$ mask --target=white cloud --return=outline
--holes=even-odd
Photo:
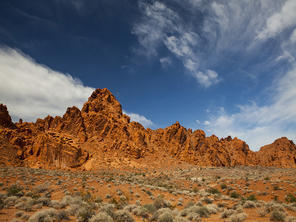
[[[277,79],[270,88],[274,91],[270,95],[271,102],[267,105],[260,106],[254,103],[239,106],[239,112],[231,114],[226,113],[222,108],[217,115],[210,118],[210,125],[206,128],[218,136],[223,137],[230,135],[239,137],[247,141],[251,148],[257,150],[262,146],[266,144],[271,143],[276,139],[280,137],[285,136],[296,141],[296,95],[296,66],[283,76]]]
[[[275,36],[277,34],[281,32],[285,29],[289,27],[294,26],[296,25],[296,1],[294,0],[287,0],[283,5],[280,11],[277,12],[273,14],[267,19],[266,24],[266,25],[262,31],[258,34],[258,38],[260,39],[264,39]]]
[[[82,104],[87,100],[94,88],[84,86],[79,80],[75,79],[70,75],[55,71],[43,65],[39,64],[30,57],[17,50],[6,48],[0,48],[0,102],[6,104],[10,113],[15,120],[21,118],[26,121],[33,121],[37,118],[49,115],[63,115],[67,107],[76,105],[81,108]]]
[[[161,59],[160,57],[160,62],[162,67],[165,68],[166,68],[172,64],[172,61],[170,57],[162,57]]]
[[[208,121],[204,121],[204,125],[207,126],[211,125],[210,124],[210,122]]]
[[[129,116],[130,116],[132,122],[133,121],[138,122],[144,126],[145,128],[149,127],[153,127],[154,125],[154,123],[150,120],[145,117],[145,116],[138,114],[134,113],[130,113],[123,110],[123,113]]]
[[[137,51],[145,54],[148,56],[157,56],[157,48],[163,45],[174,55],[181,60],[189,74],[193,76],[202,86],[207,87],[218,83],[218,75],[215,71],[215,76],[211,74],[208,70],[204,71],[200,69],[199,60],[199,56],[192,50],[199,44],[199,38],[198,34],[192,31],[190,27],[183,22],[178,13],[167,7],[165,4],[156,1],[152,4],[140,2],[140,6],[143,16],[140,22],[136,23],[133,28],[132,33],[136,35],[140,44],[144,50]],[[191,4],[197,4],[199,1],[192,1]]]
[[[290,40],[293,44],[294,43],[296,42],[296,27],[291,35]]]
[[[204,72],[199,72],[195,73],[194,77],[196,78],[198,82],[199,82],[206,87],[208,87],[219,82],[221,80],[218,78],[218,74],[215,71],[211,70],[207,70]]]
[[[157,1],[152,4],[147,4],[143,2],[138,3],[142,13],[142,18],[139,22],[134,24],[132,31],[132,34],[136,35],[140,44],[144,48],[140,49],[137,49],[137,52],[148,56],[157,56],[157,49],[160,44],[165,37],[167,32],[174,31],[178,30],[179,19],[178,15],[173,11],[169,9],[162,3]]]

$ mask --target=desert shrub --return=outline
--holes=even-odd
[[[23,187],[17,184],[14,184],[10,186],[7,188],[7,195],[10,196],[19,196],[17,197],[23,196],[23,191],[22,193]]]
[[[144,191],[148,194],[146,195],[152,196],[152,194],[150,190],[146,190]]]
[[[24,221],[28,221],[28,220],[30,217],[31,216],[27,214],[23,214],[21,217],[22,220]]]
[[[292,194],[290,193],[286,195],[285,200],[290,203],[292,203],[296,202],[296,197]]]
[[[285,213],[277,210],[273,210],[275,211],[272,211],[270,217],[270,221],[283,222],[284,222],[286,217]]]
[[[113,222],[113,220],[111,216],[110,216],[105,212],[99,212],[99,213],[91,217],[92,218],[88,221],[91,222]]]
[[[139,207],[138,206],[134,204],[131,204],[126,206],[125,205],[124,210],[125,210],[129,212],[132,212],[135,208]]]
[[[7,197],[4,201],[4,206],[11,206],[15,205],[15,204],[18,199],[18,197],[14,196],[11,196]]]
[[[240,197],[240,193],[239,195],[236,191],[234,191],[230,193],[230,197],[233,198],[239,198]]]
[[[31,211],[32,210],[33,202],[26,201],[28,202],[20,202],[15,205],[15,208],[27,211]]]
[[[34,187],[33,190],[35,193],[43,193],[48,190],[48,187],[49,185],[45,183],[46,184],[41,184]]]
[[[95,214],[93,210],[94,209],[89,208],[91,207],[85,206],[81,208],[80,208],[77,214],[77,218],[79,222],[86,222]]]
[[[221,213],[221,218],[227,218],[233,214],[235,213],[235,211],[231,209],[227,210],[224,210],[222,214]]]
[[[115,214],[115,218],[114,218],[116,222],[134,222],[134,219],[133,218],[127,211],[123,210],[118,210]]]
[[[240,222],[244,221],[247,217],[247,214],[243,213],[237,213],[239,214],[234,214],[229,217],[231,218],[229,218],[231,222]]]
[[[280,204],[272,202],[268,203],[265,205],[265,207],[268,212],[269,213],[273,211],[278,211],[285,212],[285,211],[284,207]]]
[[[43,209],[45,210],[38,211],[32,215],[30,217],[28,221],[29,222],[34,222],[51,221],[56,221],[57,219],[57,210],[53,209]]]
[[[35,201],[36,203],[40,203],[44,206],[49,206],[51,202],[51,200],[50,199],[45,197],[42,197],[40,198]]]
[[[193,190],[194,193],[197,193],[198,192],[198,188],[196,187],[194,187]]]
[[[256,206],[256,204],[252,201],[248,201],[250,200],[246,201],[243,205],[244,208],[255,208]]]
[[[48,205],[51,207],[55,208],[56,209],[60,209],[65,207],[65,205],[62,205],[59,201],[55,200],[51,200],[50,204]]]
[[[165,208],[166,206],[165,202],[162,196],[158,196],[154,201],[153,204],[154,206],[157,210],[161,208]]]
[[[210,204],[205,207],[208,209],[208,210],[210,214],[216,214],[218,210],[218,208],[216,204]]]
[[[280,190],[281,189],[278,185],[274,185],[273,188],[275,190]]]
[[[201,219],[201,218],[199,214],[194,212],[190,212],[187,217],[190,221],[199,222],[203,221]]]
[[[157,222],[173,222],[174,220],[174,218],[172,214],[168,212],[166,212],[162,214],[158,217]]]
[[[69,218],[68,213],[64,210],[60,210],[62,211],[58,211],[57,216],[57,220],[59,221],[68,220]]]
[[[103,212],[105,212],[114,219],[116,215],[115,215],[114,211],[115,207],[115,205],[111,204],[103,204],[105,205],[101,206],[100,210]]]
[[[212,187],[208,189],[207,192],[213,194],[219,194],[220,192],[218,189],[214,188],[212,188]]]
[[[201,199],[203,201],[208,204],[214,203],[213,202],[214,200],[213,199],[208,197],[205,197]]]
[[[60,202],[60,204],[64,207],[70,205],[81,205],[83,201],[81,196],[72,196],[74,197],[67,195],[65,196],[64,196]]]
[[[2,198],[0,196],[0,210],[4,208],[4,202]]]
[[[268,210],[264,207],[259,209],[258,208],[257,212],[260,217],[264,217],[268,214]]]
[[[222,184],[220,185],[221,189],[226,189],[227,187],[227,185],[226,184]]]
[[[103,201],[101,197],[97,197],[94,201],[97,203],[101,203]]]
[[[73,216],[77,213],[81,206],[77,204],[71,204],[67,210],[66,210],[69,215]]]
[[[207,207],[203,206],[194,206],[189,208],[188,207],[188,212],[193,212],[199,214],[200,217],[207,217],[211,214],[210,213]]]
[[[135,210],[134,208],[132,212],[137,216],[144,217],[142,218],[147,218],[149,217],[149,213],[147,209],[145,207],[139,206],[135,208]]]
[[[22,211],[18,211],[14,214],[16,215],[14,216],[19,218],[23,216],[24,214],[24,212]]]
[[[250,195],[248,198],[247,196],[247,200],[252,201],[256,201],[257,199],[255,195],[254,194]]]
[[[161,215],[165,214],[169,214],[171,215],[173,214],[171,210],[172,209],[166,208],[162,208],[158,210],[152,215],[151,221],[158,221],[158,219],[159,219]]]
[[[189,220],[183,217],[182,217],[176,216],[178,217],[175,217],[173,221],[176,222],[189,222]]]
[[[228,205],[224,202],[221,202],[217,203],[217,205],[219,208],[223,208],[227,206]]]

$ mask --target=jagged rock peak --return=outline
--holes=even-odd
[[[122,114],[122,109],[121,105],[117,100],[113,94],[107,89],[106,88],[102,89],[97,88],[91,95],[88,99],[88,100],[84,105],[81,111],[83,113],[96,112],[94,113],[103,112],[111,114],[116,114],[117,116],[121,116]]]
[[[12,121],[11,116],[10,116],[8,111],[6,105],[2,104],[0,104],[0,127],[11,128],[16,128],[15,124]]]
[[[111,100],[111,97],[115,98],[111,92],[106,88],[100,89],[98,88],[94,91],[93,92],[89,98],[88,101],[91,101],[99,97],[105,96],[107,95],[109,100],[110,98]]]

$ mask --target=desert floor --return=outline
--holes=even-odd
[[[98,171],[73,171],[4,167],[0,167],[0,221],[108,221],[148,221],[173,222],[200,221],[231,221],[235,222],[244,221],[296,221],[296,169],[287,169],[252,167],[218,168],[205,168],[189,165],[182,165],[169,168],[150,169],[146,168],[142,169],[133,168],[127,169],[102,169]]]

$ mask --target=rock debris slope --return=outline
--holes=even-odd
[[[182,126],[177,122],[167,128],[154,130],[146,129],[140,124],[136,122],[130,122],[130,118],[122,112],[121,105],[108,89],[96,89],[89,98],[81,110],[74,106],[68,109],[62,117],[54,117],[48,116],[43,119],[38,119],[35,123],[23,122],[13,123],[5,105],[0,104],[0,165],[26,166],[35,168],[94,169],[106,166],[118,167],[123,166],[139,166],[144,163],[153,165],[170,159],[177,163],[183,162],[203,166],[225,166],[225,167],[246,165],[250,166],[254,165],[296,168],[296,147],[293,142],[284,137],[277,140],[272,144],[264,146],[257,152],[251,151],[245,142],[237,138],[228,137],[220,139],[214,135],[207,137],[204,131],[187,129]]]

